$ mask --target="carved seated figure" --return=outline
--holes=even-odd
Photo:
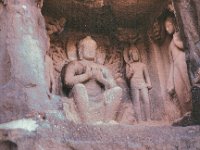
[[[92,107],[98,106],[99,103],[102,103],[100,110],[103,112],[103,117],[99,120],[106,122],[113,120],[115,120],[116,114],[118,110],[120,102],[121,102],[122,90],[121,88],[117,86],[109,70],[104,66],[95,62],[97,45],[95,41],[89,36],[80,41],[78,49],[79,56],[79,60],[71,61],[67,66],[65,73],[64,81],[67,87],[71,88],[70,94],[73,98],[78,110],[78,113],[82,122],[90,122],[90,115],[92,115],[89,110]]]

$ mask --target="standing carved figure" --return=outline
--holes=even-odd
[[[180,106],[181,114],[183,115],[188,112],[191,111],[191,93],[190,89],[191,89],[189,80],[187,68],[185,55],[183,43],[180,38],[180,36],[178,32],[176,32],[175,27],[175,20],[172,18],[170,17],[166,19],[165,24],[166,31],[171,35],[173,35],[172,41],[171,42],[169,46],[169,55],[171,63],[170,72],[168,81],[168,85],[167,90],[168,88],[168,92],[172,97],[176,94]]]
[[[142,121],[141,104],[141,100],[140,95],[141,95],[144,102],[144,113],[146,117],[146,120],[149,121],[151,120],[150,113],[150,105],[149,94],[148,89],[149,91],[152,87],[149,75],[147,68],[145,64],[139,61],[139,59],[138,52],[133,50],[129,50],[129,54],[131,59],[132,59],[132,62],[128,62],[130,63],[126,65],[126,75],[130,82],[131,91],[131,95],[134,106],[135,111],[137,119],[138,122]]]
[[[79,55],[79,60],[76,60],[69,63],[66,69],[65,76],[65,82],[66,86],[72,88],[71,93],[74,99],[76,105],[79,112],[78,112],[83,123],[84,122],[89,122],[90,115],[88,110],[95,105],[96,107],[100,101],[101,104],[103,101],[103,107],[101,111],[105,113],[102,121],[107,122],[112,121],[110,120],[115,120],[116,114],[121,101],[122,92],[121,88],[117,86],[109,70],[104,66],[95,62],[96,56],[97,45],[95,41],[89,36],[80,41],[78,49]]]

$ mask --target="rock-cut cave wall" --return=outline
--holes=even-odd
[[[132,12],[129,8],[126,13],[132,14],[136,14],[135,18],[126,18],[126,14],[122,13],[125,20],[123,25],[119,20],[123,16],[118,15],[119,11],[118,7],[112,3],[105,3],[105,7],[99,6],[94,8],[84,4],[87,9],[91,10],[89,20],[81,19],[78,13],[69,11],[71,6],[79,8],[83,11],[81,3],[72,2],[62,11],[66,12],[67,16],[63,15],[58,9],[53,8],[52,1],[48,3],[45,0],[43,12],[47,21],[45,26],[44,20],[40,11],[40,3],[35,3],[31,1],[19,1],[16,5],[14,1],[9,1],[2,4],[1,18],[2,22],[1,37],[2,52],[1,63],[3,69],[1,75],[1,82],[4,86],[1,90],[5,92],[9,86],[21,89],[16,93],[22,93],[16,98],[9,99],[23,99],[25,106],[19,109],[20,115],[25,111],[29,111],[28,103],[33,106],[33,110],[40,110],[51,105],[48,101],[49,97],[46,79],[44,78],[45,66],[45,56],[48,51],[48,46],[50,46],[50,51],[54,67],[54,73],[56,82],[55,89],[55,94],[65,97],[65,92],[62,88],[61,73],[64,64],[69,62],[71,55],[77,59],[76,53],[77,43],[87,35],[92,34],[98,45],[98,48],[103,49],[106,60],[104,65],[110,68],[118,84],[123,90],[123,100],[125,104],[122,107],[122,113],[120,118],[123,120],[123,113],[126,114],[128,110],[132,110],[129,82],[126,78],[125,67],[125,62],[123,56],[124,51],[128,45],[135,44],[139,52],[142,62],[146,64],[150,74],[153,88],[149,91],[151,107],[151,115],[153,120],[174,120],[178,115],[176,105],[169,101],[169,98],[166,92],[166,87],[167,77],[169,73],[169,63],[167,51],[168,44],[167,40],[161,45],[148,41],[148,34],[144,34],[148,29],[147,23],[153,23],[152,19],[144,21],[146,12],[150,11],[149,15],[153,17],[161,13],[161,9],[154,13],[152,9],[158,6],[151,8],[151,3],[147,4],[139,3],[142,9],[136,9]],[[48,43],[49,40],[46,34],[45,27],[50,35],[51,44]],[[7,20],[5,17],[9,15],[14,16]],[[111,14],[108,18],[104,17],[107,13]],[[135,19],[135,23],[130,24],[131,20]],[[23,73],[19,68],[23,68],[26,70]],[[5,98],[8,104],[4,104],[9,106],[10,102]],[[127,4],[119,6],[126,8]],[[50,14],[53,12],[58,12],[54,15]],[[108,28],[108,30],[103,30],[100,28]],[[44,99],[44,101],[37,102],[40,99]],[[65,19],[59,19],[62,15]],[[73,20],[75,16],[79,20]],[[110,19],[114,21],[111,22],[107,21]],[[141,15],[136,15],[141,11]],[[140,24],[140,26],[135,26],[135,24]],[[10,81],[14,81],[14,86]],[[133,116],[133,111],[129,114]],[[110,27],[115,24],[114,28]],[[80,24],[86,24],[83,26]],[[10,113],[8,109],[8,114]]]
[[[88,35],[91,35],[98,45],[97,59],[99,58],[100,60],[105,59],[104,65],[108,67],[112,73],[117,83],[123,90],[123,96],[122,100],[124,104],[121,107],[122,114],[119,115],[120,120],[125,120],[134,113],[127,112],[133,109],[131,98],[130,89],[130,82],[127,80],[125,68],[126,68],[126,63],[124,59],[124,53],[125,49],[129,49],[130,44],[126,37],[127,37],[126,32],[127,29],[131,31],[130,36],[132,36],[135,41],[139,36],[134,37],[135,32],[131,29],[125,28],[121,29],[124,33],[119,33],[118,37],[111,38],[107,35],[103,33],[92,33],[88,31],[83,32],[77,29],[72,28],[64,26],[62,28],[58,23],[64,19],[55,19],[49,17],[45,17],[46,19],[47,32],[49,33],[51,44],[49,51],[52,61],[53,59],[55,82],[55,94],[60,95],[66,98],[67,89],[63,89],[62,76],[62,70],[65,64],[67,64],[71,61],[78,60],[78,49],[77,45],[79,41]],[[172,121],[176,119],[180,116],[178,107],[175,102],[171,102],[167,93],[167,82],[169,74],[169,60],[168,49],[170,38],[171,37],[167,37],[164,42],[160,45],[154,42],[150,42],[147,44],[143,39],[137,40],[134,44],[137,48],[140,54],[141,62],[147,64],[153,88],[149,91],[151,107],[151,116],[153,120],[166,121]],[[119,36],[124,36],[120,42]],[[68,106],[67,109],[71,109]]]
[[[45,52],[48,46],[47,41],[47,36],[45,28],[45,24],[44,19],[39,8],[37,7],[36,3],[30,0],[28,1],[14,1],[10,0],[0,4],[1,6],[0,17],[1,23],[0,25],[1,29],[0,33],[1,53],[0,65],[1,63],[0,75],[1,111],[0,122],[6,122],[12,120],[12,118],[21,118],[36,111],[42,111],[46,109],[52,109],[53,107],[51,105],[47,94],[46,83],[44,76],[45,71],[44,64],[44,60]]]
[[[73,27],[73,21],[66,20],[69,18],[60,19],[56,14],[50,22],[45,24],[43,16],[47,17],[48,12],[41,14],[41,1],[25,0],[5,0],[0,2],[0,112],[0,149],[39,150],[37,149],[53,150],[57,149],[61,150],[108,149],[122,150],[143,149],[200,149],[199,142],[200,137],[199,130],[199,126],[193,126],[184,128],[180,127],[175,128],[169,125],[162,125],[160,120],[164,119],[172,121],[176,118],[176,110],[175,105],[169,99],[166,90],[167,79],[169,72],[169,64],[168,47],[172,37],[168,36],[158,37],[155,35],[147,34],[147,25],[140,28],[122,26],[110,30],[88,30],[88,28]],[[73,104],[73,99],[68,98],[62,88],[61,79],[63,66],[71,61],[77,59],[77,42],[89,34],[93,36],[98,45],[99,58],[105,58],[104,66],[108,67],[111,71],[118,85],[123,88],[123,99],[124,103],[121,107],[122,112],[119,111],[119,124],[115,122],[90,124],[79,123],[79,119],[76,115],[77,111]],[[129,45],[134,43],[139,52],[141,61],[147,65],[152,83],[153,87],[149,93],[151,98],[152,112],[152,119],[159,121],[135,125],[134,114],[129,92],[129,83],[125,77],[125,67],[124,52]],[[199,82],[200,78],[197,70],[198,66],[198,59],[193,59],[193,54],[198,53],[198,41],[192,43],[191,29],[197,33],[196,28],[187,28],[187,26],[199,26],[195,19],[194,14],[199,17],[198,9],[195,11],[184,11],[190,8],[194,8],[194,5],[190,3],[191,1],[184,0],[182,1],[175,1],[178,23],[183,34],[183,38],[187,53],[187,62],[190,67],[189,72],[193,75],[191,81],[193,82],[192,87],[193,106],[192,118],[190,115],[184,116],[183,121],[181,125],[190,125],[199,124]],[[64,1],[71,3],[76,10],[83,6],[89,8],[99,8],[104,4],[115,5],[122,9],[124,5],[132,6],[134,1],[125,1],[130,3],[124,3],[120,0],[117,2],[106,0],[99,3],[93,3],[96,1],[87,1],[77,0],[75,4],[71,1]],[[49,91],[47,80],[45,77],[47,66],[53,69],[56,82],[55,91]],[[146,0],[142,0],[139,6],[150,6],[154,9],[157,8],[148,4]],[[53,61],[51,66],[47,62],[46,54],[50,55]],[[144,19],[142,16],[135,15],[139,22]],[[190,7],[178,7],[188,3]],[[184,16],[188,17],[190,22],[184,21]],[[158,2],[158,7],[161,1],[155,0],[151,4]],[[123,25],[127,23],[126,17],[123,21]],[[56,1],[49,0],[49,4]],[[66,21],[65,28],[62,24]],[[120,12],[112,14],[120,15]],[[136,28],[139,32],[135,34]],[[51,34],[50,39],[47,34]],[[193,48],[195,43],[197,48]],[[102,59],[97,60],[101,63]],[[200,7],[197,4],[195,8]],[[66,115],[64,116],[63,108]],[[99,27],[103,27],[101,23]]]

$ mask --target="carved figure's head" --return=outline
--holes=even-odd
[[[133,62],[139,62],[140,58],[139,57],[138,50],[135,46],[131,46],[129,51],[129,55],[130,59],[132,59]]]
[[[95,60],[96,56],[96,53],[97,45],[96,41],[91,38],[91,36],[87,36],[86,38],[82,39],[79,43],[78,50],[79,54],[79,58],[82,59],[91,60]]]
[[[174,33],[176,29],[175,26],[175,22],[174,18],[170,17],[168,17],[165,21],[165,25],[164,23],[165,27],[165,28],[168,34],[173,34]]]
[[[130,51],[130,58],[132,58],[132,61],[135,62],[139,62],[139,56],[137,51]]]

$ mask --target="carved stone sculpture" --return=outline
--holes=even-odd
[[[79,60],[76,60],[69,63],[66,69],[65,76],[65,84],[72,89],[70,93],[72,97],[73,97],[80,115],[82,122],[89,122],[89,109],[93,106],[99,103],[103,103],[104,108],[101,108],[101,111],[105,113],[102,121],[107,122],[115,119],[116,115],[121,99],[122,93],[122,89],[117,86],[109,70],[104,66],[95,62],[97,45],[95,41],[89,36],[80,41],[78,49],[79,55]]]
[[[141,95],[144,102],[144,112],[147,121],[151,120],[150,113],[150,103],[148,90],[149,90],[152,88],[149,75],[147,68],[145,64],[139,61],[139,59],[138,52],[135,50],[130,50],[129,53],[130,57],[132,60],[132,62],[127,63],[126,68],[126,75],[130,82],[131,91],[131,95],[133,103],[134,103],[134,107],[138,122],[142,121],[141,104],[141,100],[140,95]]]
[[[168,85],[167,90],[168,88],[168,92],[172,97],[175,93],[177,95],[178,101],[179,102],[182,115],[189,111],[191,111],[191,93],[190,89],[191,89],[189,80],[186,62],[184,49],[183,42],[181,41],[179,33],[175,31],[175,26],[173,18],[167,18],[165,22],[165,26],[166,30],[168,33],[173,35],[172,41],[171,42],[169,46],[169,55],[171,63],[170,72],[169,76]]]
[[[194,79],[195,84],[199,84],[200,82],[200,67],[197,71],[195,81]]]

